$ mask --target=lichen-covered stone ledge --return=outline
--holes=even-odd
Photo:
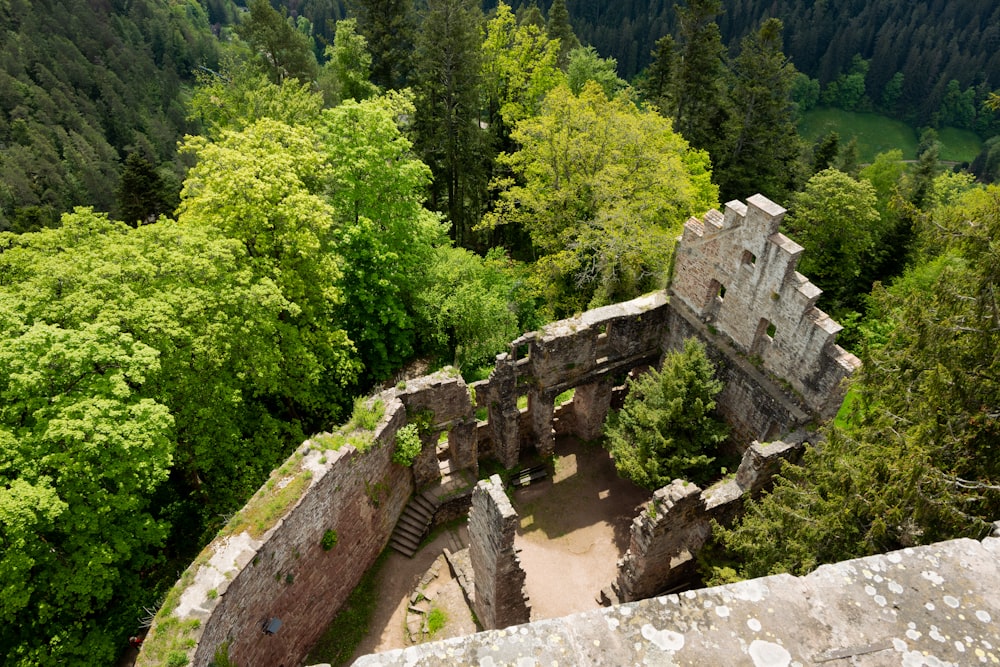
[[[546,665],[748,665],[770,667],[823,664],[865,666],[961,666],[1000,663],[1000,538],[962,539],[824,566],[802,578],[780,575],[658,598],[362,657],[355,667],[478,665],[484,667]]]

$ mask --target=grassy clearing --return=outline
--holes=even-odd
[[[878,153],[898,148],[903,151],[904,159],[915,160],[918,137],[918,132],[905,123],[874,113],[854,112],[824,107],[806,112],[799,124],[799,132],[804,139],[811,143],[832,131],[838,132],[843,146],[853,137],[857,138],[860,163],[870,163]],[[981,140],[972,132],[955,128],[944,128],[938,133],[942,144],[940,160],[961,162],[972,161],[981,149]]]

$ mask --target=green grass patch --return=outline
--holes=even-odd
[[[294,466],[286,465],[274,472],[268,481],[233,518],[222,531],[222,535],[233,535],[245,530],[254,538],[258,538],[273,526],[298,500],[307,488],[312,477],[311,471],[301,469],[300,462]]]
[[[939,137],[942,145],[939,158],[943,161],[964,162],[971,162],[981,152],[983,143],[979,136],[970,130],[947,127],[939,130]]]
[[[444,628],[447,622],[447,613],[442,609],[435,606],[429,612],[427,616],[427,624],[429,637],[432,637]]]
[[[556,396],[554,403],[555,407],[558,407],[570,401],[573,397],[575,393],[575,388],[571,388]]]
[[[919,137],[916,130],[903,122],[870,112],[855,112],[821,106],[804,114],[798,126],[800,135],[811,144],[832,131],[837,131],[842,146],[846,145],[852,137],[856,137],[860,163],[871,163],[877,154],[899,148],[903,153],[904,159],[911,160],[916,159],[916,150]],[[982,142],[976,134],[968,130],[947,127],[938,131],[941,144],[940,161],[971,162],[981,150]]]
[[[307,657],[305,664],[328,663],[334,667],[348,664],[357,647],[368,632],[371,619],[379,599],[379,574],[389,552],[384,551],[363,576],[344,604],[337,616],[324,632]]]
[[[345,426],[344,429],[348,431],[361,430],[373,431],[376,427],[384,415],[385,411],[385,405],[383,401],[379,399],[370,399],[363,397],[359,397],[354,400],[352,415],[351,418]]]
[[[858,404],[858,391],[852,386],[848,391],[840,408],[834,420],[834,424],[839,428],[846,428],[852,414],[856,408],[861,408]]]
[[[852,137],[856,137],[860,163],[871,163],[877,154],[894,149],[901,149],[905,159],[915,159],[918,139],[916,131],[904,122],[873,113],[847,111],[822,106],[805,113],[799,123],[799,133],[807,142],[812,143],[833,131],[838,132],[841,147],[845,146]]]

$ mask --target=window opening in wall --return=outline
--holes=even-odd
[[[528,358],[529,353],[529,346],[527,343],[523,343],[515,348],[515,360],[519,360]]]
[[[773,323],[769,323],[766,330],[766,334],[769,338],[773,338],[776,332],[776,328]]]
[[[757,259],[755,255],[751,252],[749,250],[745,250],[742,255],[741,262],[745,265],[755,265]]]
[[[724,300],[726,292],[726,287],[723,285],[719,284],[718,295],[718,296],[720,300]]]
[[[516,405],[519,410],[527,408],[528,402],[528,398],[527,394],[522,394],[517,397],[517,401]]]

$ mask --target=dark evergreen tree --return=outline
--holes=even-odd
[[[168,199],[163,182],[152,164],[138,152],[133,152],[127,158],[117,193],[119,216],[125,222],[133,226],[155,222],[160,215],[168,212]]]
[[[297,30],[283,15],[272,8],[268,0],[249,0],[249,14],[236,28],[237,34],[251,45],[256,52],[273,82],[278,83],[289,78],[294,78],[304,83],[312,82],[316,77],[318,68],[310,37]]]
[[[353,0],[352,6],[358,21],[358,30],[366,38],[372,57],[372,81],[384,89],[399,89],[407,83],[412,67],[412,59],[416,27],[413,0]]]
[[[486,198],[488,150],[485,132],[480,128],[481,72],[481,34],[484,15],[475,0],[429,0],[417,39],[414,79],[416,114],[415,122],[416,148],[433,173],[430,202],[432,207],[447,214],[453,239],[460,245],[471,243],[473,226],[478,222]]]
[[[839,135],[835,132],[831,132],[817,140],[813,148],[813,157],[811,169],[811,173],[815,174],[828,168],[833,166],[838,156],[839,148]]]
[[[728,146],[718,161],[715,175],[724,200],[759,192],[777,201],[783,201],[798,187],[799,175],[800,141],[794,121],[794,106],[789,95],[797,71],[782,51],[781,20],[769,19],[754,33],[742,41],[740,53],[733,65],[734,82],[731,95],[733,113],[727,125]]]
[[[908,198],[911,204],[918,208],[922,208],[933,185],[933,181],[938,169],[940,147],[937,132],[932,129],[927,129],[921,135],[917,150],[918,160],[912,172],[908,192]]]
[[[570,23],[569,14],[564,0],[554,0],[549,10],[547,26],[547,35],[549,39],[560,39],[559,67],[563,69],[567,68],[570,51],[582,46]]]
[[[656,48],[652,51],[653,61],[647,70],[640,90],[647,102],[656,106],[663,114],[669,114],[672,107],[670,95],[673,78],[677,67],[677,59],[675,51],[675,43],[672,36],[667,35],[656,41]]]
[[[707,150],[716,161],[720,154],[727,107],[725,91],[725,52],[715,18],[722,10],[721,0],[690,0],[685,7],[677,7],[680,26],[679,37],[679,61],[670,96],[675,129],[694,147]]]

